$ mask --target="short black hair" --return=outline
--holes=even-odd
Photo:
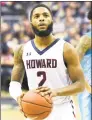
[[[52,12],[49,7],[43,4],[39,4],[35,6],[32,10],[30,14],[30,20],[32,20],[33,11],[37,8],[39,7],[43,7],[48,9],[52,17]]]
[[[88,13],[88,16],[87,16],[89,20],[92,20],[92,7]]]

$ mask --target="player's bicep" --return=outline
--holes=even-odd
[[[83,71],[80,64],[79,58],[77,52],[74,48],[74,47],[68,44],[67,43],[66,48],[67,49],[64,54],[65,61],[67,65],[67,69],[71,80],[72,80],[72,82],[78,81],[83,82],[84,80],[84,76]]]

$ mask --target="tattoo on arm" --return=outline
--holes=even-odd
[[[24,71],[24,66],[22,58],[23,48],[23,46],[20,46],[14,53],[14,66],[12,71],[11,80],[14,81],[22,82],[24,75],[25,69]]]
[[[86,52],[91,46],[91,40],[88,36],[84,35],[86,36],[81,37],[80,41],[77,47],[76,48],[77,51],[80,59],[81,60]]]

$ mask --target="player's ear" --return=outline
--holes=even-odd
[[[52,24],[53,22],[53,18],[51,22]]]
[[[32,21],[30,21],[30,24],[32,24]]]
[[[51,22],[53,23],[53,18],[51,18]]]

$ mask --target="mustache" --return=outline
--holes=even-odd
[[[50,27],[53,27],[53,22],[52,22],[48,25],[47,29]],[[46,25],[48,24],[43,23],[39,23],[38,26],[41,26]],[[36,26],[35,27],[32,23],[31,26],[33,30],[33,28],[37,29]]]

